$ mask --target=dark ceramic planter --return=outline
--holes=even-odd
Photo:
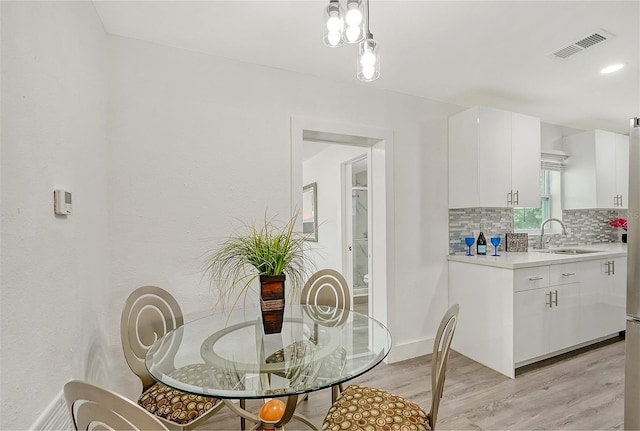
[[[285,287],[285,275],[272,276],[260,275],[261,293],[261,297],[260,301],[264,333],[267,334],[280,333],[281,331],[284,318],[285,297],[284,285]]]

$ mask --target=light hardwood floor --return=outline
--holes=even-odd
[[[514,381],[455,352],[450,357],[444,394],[438,417],[437,428],[441,430],[600,430],[623,429],[624,357],[624,340],[617,339],[574,354],[523,369]],[[379,387],[414,400],[428,411],[431,399],[430,380],[431,354],[394,364],[383,364],[352,382]],[[299,407],[299,411],[320,427],[330,403],[329,390],[311,393],[308,400]],[[203,429],[239,429],[239,419],[222,410]],[[286,425],[286,431],[309,429],[295,420]],[[247,406],[258,411],[260,403],[252,400]]]

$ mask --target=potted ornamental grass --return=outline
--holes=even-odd
[[[306,281],[313,265],[304,250],[308,236],[296,231],[295,227],[299,212],[295,212],[288,221],[282,223],[266,217],[262,225],[252,224],[244,224],[207,257],[205,264],[205,271],[219,295],[218,302],[224,307],[229,306],[233,309],[247,292],[253,282],[259,279],[260,285],[260,303],[265,333],[276,333],[281,331],[285,304],[285,280],[294,292],[298,292]]]

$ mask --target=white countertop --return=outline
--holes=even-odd
[[[487,247],[487,255],[476,256],[474,251],[474,256],[468,256],[462,253],[448,256],[448,260],[457,262],[497,267],[509,269],[514,269],[557,264],[615,257],[622,257],[627,255],[627,243],[597,243],[599,244],[581,245],[576,246],[556,247],[559,249],[571,248],[589,250],[598,250],[597,252],[573,255],[548,253],[533,249],[527,252],[509,252],[499,251],[499,256],[492,256],[488,249],[493,250],[493,247]]]

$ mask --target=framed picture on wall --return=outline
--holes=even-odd
[[[318,240],[317,204],[317,183],[314,182],[303,187],[303,206],[302,210],[303,226],[303,233],[308,235],[308,241],[317,242]]]

